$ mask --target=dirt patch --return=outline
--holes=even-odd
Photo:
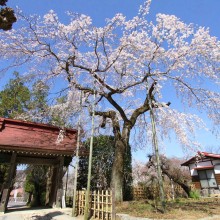
[[[178,219],[197,220],[203,218],[212,217],[216,215],[220,215],[220,198],[208,198],[206,199],[201,199],[197,200],[191,199],[179,199],[175,201],[170,201],[166,203],[166,212],[162,214],[160,206],[156,202],[152,201],[145,200],[139,201],[124,202],[116,206],[116,213],[123,213],[128,214],[132,216],[149,218],[156,219]]]

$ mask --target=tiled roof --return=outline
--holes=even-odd
[[[215,154],[206,152],[202,152],[198,151],[198,152],[196,156],[195,156],[191,158],[185,162],[180,165],[183,166],[188,166],[188,165],[196,162],[196,159],[198,154],[200,157],[207,158],[216,158],[214,159],[219,158],[220,160],[220,154]]]

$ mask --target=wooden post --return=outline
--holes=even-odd
[[[100,218],[103,220],[104,218],[104,192],[102,189],[101,198],[102,196],[101,201],[102,201],[101,204],[101,211],[102,209],[101,213],[102,217]]]
[[[47,174],[47,178],[46,189],[46,195],[45,204],[47,207],[50,203],[50,199],[48,198],[50,198],[52,183],[52,176],[53,172],[52,172],[53,170],[51,166],[48,168]]]
[[[108,190],[106,190],[105,193],[106,196],[105,201],[105,218],[108,219],[108,213],[109,209],[108,211],[109,202],[108,199],[109,195],[108,194]]]
[[[78,216],[77,215],[76,208],[76,202],[77,186],[78,173],[79,161],[79,153],[80,141],[81,125],[81,115],[82,109],[79,110],[81,110],[79,115],[78,124],[78,131],[77,140],[76,155],[75,172],[74,178],[74,182],[73,197],[72,215],[74,217]],[[81,90],[80,97],[80,108],[82,108],[82,92]]]
[[[111,210],[112,216],[112,220],[115,220],[116,219],[116,215],[115,202],[115,191],[113,187],[112,189],[112,196],[110,197],[112,197],[111,201],[112,205],[112,212]]]
[[[98,206],[98,220],[100,217],[100,194],[98,189],[98,196],[97,194],[98,200],[97,202]]]
[[[17,153],[15,152],[13,152],[11,157],[10,164],[10,168],[9,168],[7,180],[5,184],[4,183],[4,187],[1,199],[0,208],[0,212],[5,212],[7,208],[8,200],[9,200],[10,192],[13,186],[13,179],[15,175],[16,171],[16,161]]]
[[[58,161],[57,165],[53,166],[53,170],[52,185],[50,199],[50,203],[49,201],[50,206],[55,208],[56,207],[61,207],[63,189],[62,191],[62,183],[63,171],[64,157],[60,156],[58,160],[59,162]]]
[[[90,146],[89,157],[88,172],[87,187],[85,199],[85,207],[84,220],[88,220],[90,217],[90,212],[89,208],[90,204],[90,195],[91,179],[92,162],[93,149],[94,129],[94,125],[95,109],[95,103],[96,95],[94,92],[94,101],[92,107],[92,118],[91,131]]]
[[[56,188],[55,183],[56,183],[57,169],[56,165],[53,165],[51,168],[51,172],[52,178],[51,176],[52,181],[50,182],[52,182],[49,196],[49,205],[50,207],[54,207],[55,205],[56,191],[55,192]]]
[[[175,198],[175,193],[174,186],[172,178],[170,179],[171,183],[171,188],[172,200],[176,199]]]
[[[94,195],[93,200],[94,201],[93,208],[94,208],[93,217],[94,219],[96,216],[96,207],[97,203],[96,199],[97,201],[96,191],[94,191]]]
[[[62,203],[63,187],[63,183],[62,181],[63,173],[64,157],[62,156],[59,157],[59,162],[58,167],[56,179],[56,200],[55,207],[62,207]]]
[[[152,140],[154,148],[156,159],[156,164],[158,179],[160,193],[160,197],[162,209],[163,212],[165,212],[165,199],[163,183],[161,167],[160,159],[159,154],[158,142],[157,138],[155,116],[153,111],[151,98],[149,98],[149,102],[150,114],[152,129]]]

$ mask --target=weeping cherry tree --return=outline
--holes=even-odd
[[[95,92],[97,105],[95,115],[102,119],[100,126],[104,128],[107,124],[111,123],[115,140],[115,157],[112,172],[111,186],[115,189],[116,201],[122,201],[123,177],[123,167],[124,157],[133,127],[138,127],[137,132],[142,137],[151,138],[151,130],[149,124],[149,100],[152,100],[152,107],[157,117],[157,125],[160,138],[169,136],[169,132],[175,132],[177,139],[185,149],[200,146],[192,135],[196,129],[205,126],[199,115],[191,114],[189,109],[193,109],[206,112],[213,125],[219,125],[220,119],[220,95],[218,87],[219,83],[220,62],[220,43],[216,37],[210,36],[208,28],[186,24],[175,16],[158,13],[155,22],[149,20],[150,1],[146,1],[140,8],[136,16],[130,19],[119,13],[112,18],[106,20],[106,24],[102,27],[97,27],[87,15],[68,12],[69,24],[63,24],[54,11],[50,11],[42,17],[36,16],[25,16],[20,12],[16,12],[20,28],[5,32],[1,32],[0,49],[1,62],[5,62],[0,72],[4,72],[13,67],[24,66],[28,69],[28,73],[50,80],[66,82],[66,88],[83,91],[89,99]],[[174,108],[177,97],[187,111],[185,112]]]

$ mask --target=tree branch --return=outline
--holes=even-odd
[[[98,115],[103,117],[103,120],[101,124],[101,127],[105,127],[106,125],[106,118],[110,118],[112,122],[113,130],[114,136],[115,134],[116,139],[119,138],[121,139],[120,125],[119,122],[117,115],[115,111],[112,110],[110,111],[105,112],[95,111],[95,115]]]
[[[149,96],[152,100],[153,96],[152,98],[153,95],[152,94],[155,87],[157,83],[158,82],[154,81],[151,86],[144,102],[143,105],[135,110],[134,111],[132,114],[130,120],[132,128],[136,122],[137,118],[142,114],[150,109],[149,102]]]
[[[120,105],[114,100],[110,94],[108,94],[104,97],[117,109],[121,116],[124,121],[124,122],[128,122],[129,121],[124,111]]]

